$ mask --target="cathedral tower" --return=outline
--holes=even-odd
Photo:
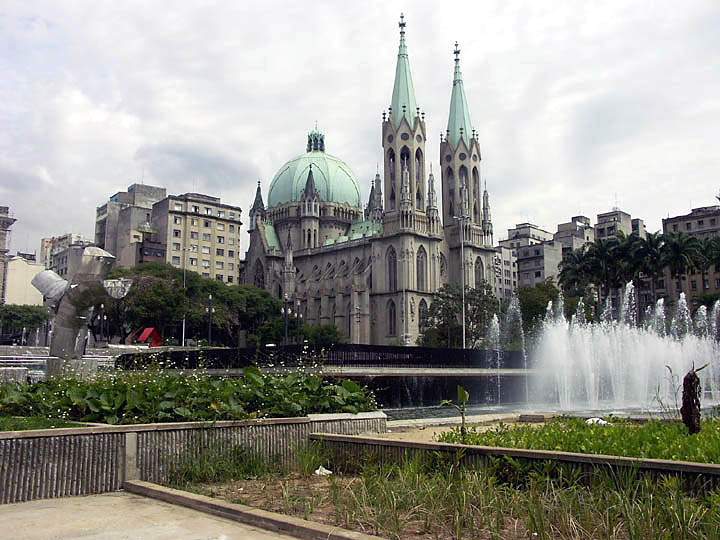
[[[426,133],[424,116],[416,102],[405,36],[406,23],[402,14],[399,21],[400,39],[391,105],[387,113],[383,113],[382,130],[384,158],[384,222],[389,225],[391,230],[399,227],[402,190],[403,171],[407,168],[408,182],[406,197],[409,193],[411,202],[410,207],[412,214],[424,214],[426,205],[425,168],[425,141]]]

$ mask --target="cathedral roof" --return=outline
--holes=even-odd
[[[400,24],[400,41],[391,103],[393,124],[398,128],[404,116],[410,126],[413,126],[413,121],[417,114],[417,105],[411,73],[407,48],[405,40],[405,26],[404,17],[401,13]]]
[[[321,200],[326,202],[345,203],[357,208],[361,208],[359,184],[354,174],[348,165],[340,159],[329,154],[324,151],[324,137],[321,138],[317,132],[311,132],[309,138],[308,151],[289,161],[281,167],[271,182],[268,195],[268,207],[273,207],[290,202],[301,200],[312,164],[313,183],[319,194]]]
[[[464,90],[459,58],[460,51],[456,42],[454,51],[455,57],[455,64],[450,108],[447,131],[448,140],[453,147],[457,146],[461,138],[468,144],[472,136],[473,129],[468,106]]]

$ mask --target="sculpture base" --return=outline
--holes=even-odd
[[[91,377],[97,373],[98,365],[98,360],[91,358],[73,359],[49,358],[47,361],[47,377],[61,377],[63,376],[81,378]]]

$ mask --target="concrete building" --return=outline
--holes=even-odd
[[[477,131],[473,130],[460,67],[460,51],[456,46],[447,129],[440,142],[440,187],[443,195],[441,208],[435,189],[435,180],[426,155],[426,118],[418,106],[411,75],[404,21],[401,17],[399,46],[390,108],[383,115],[380,131],[383,169],[370,185],[368,202],[363,210],[358,180],[346,163],[326,152],[326,136],[315,129],[308,134],[306,151],[281,167],[270,184],[265,207],[260,184],[249,217],[250,244],[246,256],[245,281],[264,288],[295,306],[310,324],[333,324],[353,343],[390,344],[414,344],[423,331],[433,293],[447,283],[479,286],[485,281],[495,288],[493,233],[488,191],[481,184],[481,156]]]
[[[518,287],[517,258],[514,254],[514,250],[504,246],[497,246],[494,260],[495,272],[496,294],[499,299],[510,299]]]
[[[559,270],[559,266],[562,261],[562,253],[563,245],[559,242],[551,240],[539,244],[535,244],[521,247],[517,249],[518,287],[532,287],[545,281],[551,277],[557,285]]]
[[[595,234],[589,218],[585,216],[573,216],[569,222],[558,224],[557,231],[553,236],[553,240],[562,244],[563,256],[588,244],[593,242],[595,238]]]
[[[666,218],[662,220],[663,234],[684,233],[702,239],[720,236],[720,205],[693,208],[690,213]],[[659,280],[657,291],[658,296],[666,295],[674,299],[679,297],[680,292],[685,292],[688,297],[693,299],[703,294],[720,294],[720,273],[716,272],[715,266],[711,266],[709,272],[704,276],[698,272],[680,276],[678,280],[672,278],[668,269],[665,270],[663,279]]]
[[[517,249],[521,247],[539,244],[553,239],[553,234],[531,223],[522,223],[517,225],[512,229],[508,229],[508,238],[504,240],[499,241],[500,246],[512,249],[515,256],[517,256]]]
[[[10,244],[10,231],[12,226],[16,220],[9,210],[9,206],[0,206],[0,302],[2,302],[5,296],[5,292],[7,272],[8,256]]]
[[[199,273],[204,277],[216,279],[231,284],[239,282],[240,270],[240,248],[241,208],[222,203],[220,198],[194,193],[187,193],[180,195],[171,195],[154,204],[152,210],[152,227],[154,242],[165,249],[165,260],[174,266]],[[158,256],[161,248],[157,247]],[[148,245],[145,249],[153,249]]]
[[[132,267],[141,262],[138,258],[146,251],[154,253],[158,250],[157,246],[150,246],[153,231],[150,224],[153,205],[167,196],[165,188],[141,184],[131,184],[125,192],[119,192],[111,196],[107,202],[96,209],[95,241],[97,246],[113,254],[116,258],[116,264],[125,267]],[[147,244],[143,250],[143,242]]]
[[[54,271],[63,278],[68,279],[74,274],[80,263],[83,250],[87,246],[93,245],[93,241],[86,236],[76,233],[67,233],[59,236],[46,238],[41,239],[40,250],[40,264],[43,264],[46,268]]]
[[[25,305],[35,305],[39,306],[43,304],[43,296],[30,282],[37,274],[45,269],[44,265],[20,256],[10,257],[7,263],[6,278],[6,286],[4,292],[3,302],[6,304]]]
[[[631,215],[617,208],[613,208],[610,212],[603,213],[597,215],[597,221],[595,225],[595,240],[616,238],[619,232],[622,232],[625,236],[629,236],[634,233],[642,238],[646,238],[646,228],[642,219],[636,218],[632,218]]]

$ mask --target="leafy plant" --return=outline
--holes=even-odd
[[[467,390],[459,384],[457,387],[457,403],[450,400],[444,400],[439,404],[442,406],[452,406],[460,413],[461,417],[460,436],[461,442],[465,442],[467,432],[466,425],[466,417],[467,405],[469,401],[469,394]]]

